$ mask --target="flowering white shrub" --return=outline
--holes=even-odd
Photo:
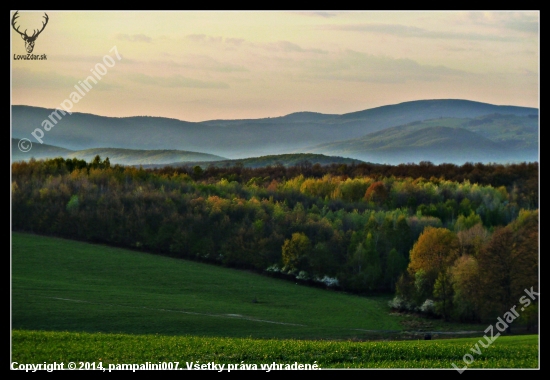
[[[298,275],[297,277],[296,275],[296,279],[303,280],[309,280],[310,278],[309,274],[305,271],[300,271]]]
[[[281,270],[278,266],[277,264],[274,264],[270,266],[265,270],[268,272],[274,272],[276,273],[281,271]]]
[[[316,281],[319,282],[323,283],[327,286],[330,287],[339,286],[339,283],[337,278],[332,278],[325,275],[322,279],[316,278]]]
[[[287,272],[288,275],[295,275],[293,276],[297,275],[298,272],[297,269],[289,269]],[[282,272],[284,272],[284,269],[286,268],[283,268]]]
[[[388,305],[393,309],[403,311],[413,311],[416,309],[415,308],[412,304],[401,297],[396,295],[393,299],[388,302]]]
[[[420,311],[427,314],[435,314],[435,304],[433,300],[427,299],[426,300],[422,305],[420,308]]]

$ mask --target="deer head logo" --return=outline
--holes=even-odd
[[[44,29],[48,22],[49,18],[47,14],[44,15],[45,21],[42,26],[40,30],[34,28],[33,33],[31,36],[27,35],[27,29],[23,33],[19,31],[19,27],[15,27],[16,20],[19,16],[17,10],[12,19],[12,26],[16,32],[20,34],[22,39],[25,41],[25,48],[28,53],[32,53],[34,48],[35,42],[38,36]]]

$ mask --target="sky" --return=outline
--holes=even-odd
[[[409,101],[427,99],[464,99],[500,105],[510,105],[540,108],[540,11],[300,11],[234,11],[184,12],[116,11],[21,11],[13,24],[14,11],[10,11],[11,33],[11,103],[59,109],[63,103],[71,111],[118,117],[133,116],[160,116],[189,121],[274,117],[301,111],[340,114]],[[23,61],[26,51],[21,32],[31,36],[33,30],[40,31],[47,15],[49,21],[36,38],[32,54],[47,59]]]

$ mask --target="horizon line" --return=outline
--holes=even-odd
[[[432,98],[430,99],[421,99],[406,101],[379,106],[338,114],[325,113],[316,111],[309,111],[305,110],[292,112],[284,115],[253,118],[223,119],[225,118],[211,119],[207,119],[199,121],[191,121],[165,116],[143,115],[115,116],[109,116],[102,114],[97,114],[89,112],[81,112],[75,111],[70,114],[80,114],[122,119],[122,118],[145,117],[149,117],[169,119],[192,123],[202,123],[216,121],[231,121],[252,120],[275,119],[301,113],[308,113],[325,115],[330,116],[341,116],[371,110],[392,106],[409,103],[428,101],[462,101],[490,105],[500,107],[507,107],[528,108],[539,110],[539,107],[531,107],[506,104],[498,104],[490,103],[467,99],[453,98]],[[10,109],[10,117],[11,115],[11,107],[18,106],[40,108],[50,110],[55,110],[60,108],[54,108],[24,104],[11,104]]]

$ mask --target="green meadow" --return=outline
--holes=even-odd
[[[11,292],[12,361],[31,363],[79,361],[110,363],[137,363],[171,361],[184,363],[192,361],[224,363],[316,363],[322,368],[452,368],[451,362],[463,367],[462,356],[470,352],[483,333],[474,334],[473,338],[447,339],[446,332],[483,331],[486,325],[447,324],[436,320],[428,321],[392,312],[387,304],[390,296],[364,297],[310,287],[249,272],[122,249],[30,234],[12,233]],[[472,354],[476,358],[469,368],[538,368],[538,335],[501,336],[480,354]],[[413,331],[435,331],[433,340],[425,341]]]
[[[146,335],[26,331],[14,330],[13,335],[13,360],[19,363],[88,362],[105,366],[126,363],[131,364],[178,362],[180,367],[186,367],[186,363],[197,363],[236,364],[238,369],[241,364],[256,365],[261,370],[260,364],[316,364],[321,368],[453,368],[453,362],[461,369],[466,366],[462,359],[465,354],[471,354],[474,360],[467,368],[538,368],[538,339],[535,335],[498,337],[487,349],[477,344],[481,354],[471,352],[480,338],[467,338],[432,340],[386,341],[353,342],[349,341],[286,340],[235,338]]]

